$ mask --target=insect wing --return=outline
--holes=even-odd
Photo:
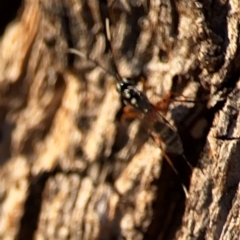
[[[146,114],[143,119],[144,124],[148,125],[147,127],[150,134],[159,147],[163,148],[163,150],[167,153],[179,155],[183,155],[183,148],[180,137],[179,136],[175,128],[168,122],[166,118],[165,118],[159,113],[155,110],[153,109],[150,113]]]

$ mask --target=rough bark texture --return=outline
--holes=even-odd
[[[1,164],[0,175],[0,239],[9,239],[180,239],[240,239],[240,190],[239,186],[240,170],[240,84],[239,80],[240,54],[239,48],[240,10],[239,0],[200,1],[182,0],[137,1],[117,0],[100,1],[84,0],[25,0],[21,6],[8,7],[2,6],[1,12],[13,18],[1,22],[0,63],[0,114],[1,128],[0,157]],[[115,88],[115,79],[91,62],[68,53],[69,48],[78,49],[98,62],[107,69],[111,69],[113,59],[121,76],[136,79],[136,85],[141,75],[146,79],[146,93],[153,104],[168,92],[174,93],[179,101],[172,101],[165,117],[178,129],[188,161],[194,166],[192,173],[181,156],[170,156],[180,175],[176,175],[164,159],[161,149],[155,145],[138,119],[124,120],[123,104]],[[110,18],[111,42],[106,41],[105,18]],[[185,196],[181,183],[189,187],[189,199]]]

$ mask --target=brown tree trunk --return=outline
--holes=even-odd
[[[240,201],[239,179],[240,175],[240,112],[239,56],[240,4],[238,0],[223,1],[163,0],[137,1],[47,0],[25,0],[14,19],[1,22],[2,36],[0,44],[0,106],[1,134],[0,151],[1,169],[0,194],[1,204],[0,227],[0,239],[159,239],[238,239],[240,235],[239,209]],[[195,168],[191,172],[183,156],[169,156],[178,172],[174,172],[164,159],[164,153],[149,136],[142,122],[137,119],[125,119],[124,106],[116,89],[116,79],[91,61],[68,53],[69,48],[77,49],[111,71],[114,60],[121,77],[133,78],[137,83],[141,76],[146,79],[146,94],[154,105],[167,93],[172,92],[177,101],[172,101],[165,116],[176,128],[181,138],[186,158]],[[106,17],[110,20],[111,40],[107,42],[105,24]],[[9,8],[2,6],[1,12],[12,17],[17,6]],[[188,199],[184,193],[182,185],[189,187]]]

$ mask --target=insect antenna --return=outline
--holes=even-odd
[[[111,66],[113,71],[111,71],[103,66],[97,61],[90,57],[85,55],[84,53],[76,49],[70,48],[68,49],[68,53],[76,55],[93,63],[111,76],[114,77],[118,84],[124,82],[123,78],[119,75],[118,70],[116,66],[115,61],[111,61]],[[110,22],[108,18],[105,19],[106,37],[107,41],[109,45],[111,54],[111,58],[113,59],[112,49],[111,44],[110,24]]]
[[[112,47],[111,42],[111,37],[110,26],[110,22],[109,18],[106,18],[105,21],[106,38],[106,39],[110,49],[111,57],[113,61],[111,63],[113,69],[115,73],[118,77],[117,78],[118,83],[119,81],[119,79],[121,83],[123,81],[120,75],[119,74],[117,67],[114,60]]]
[[[122,78],[116,73],[114,73],[106,68],[100,64],[95,60],[87,56],[82,52],[76,49],[70,48],[68,49],[68,53],[76,55],[93,63],[94,65],[95,63],[95,66],[99,67],[104,71],[113,77],[119,82],[122,82]]]

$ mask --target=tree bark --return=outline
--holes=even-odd
[[[25,0],[14,19],[1,22],[3,31],[0,46],[0,88],[1,140],[0,144],[1,178],[0,196],[1,202],[0,239],[196,239],[238,239],[240,234],[239,211],[240,146],[239,142],[240,132],[239,32],[240,4],[238,0],[222,1],[200,1],[180,0],[138,1],[110,0],[106,1],[43,0],[39,1]],[[116,90],[116,78],[101,68],[98,64],[112,72],[117,71],[122,78],[132,78],[141,90],[140,78],[144,76],[146,94],[153,105],[157,104],[165,94],[171,93],[175,99],[169,98],[170,104],[165,113],[160,112],[178,131],[184,150],[184,156],[168,156],[177,170],[177,175],[165,160],[163,151],[149,136],[141,119],[127,119],[121,97]],[[87,57],[82,58],[69,53],[69,47],[79,50]],[[105,19],[109,19],[111,39],[107,41]],[[6,7],[6,15],[13,16],[15,8]],[[183,185],[189,189],[187,195],[183,192]],[[191,171],[185,159],[194,166]],[[87,58],[94,59],[97,65]]]

